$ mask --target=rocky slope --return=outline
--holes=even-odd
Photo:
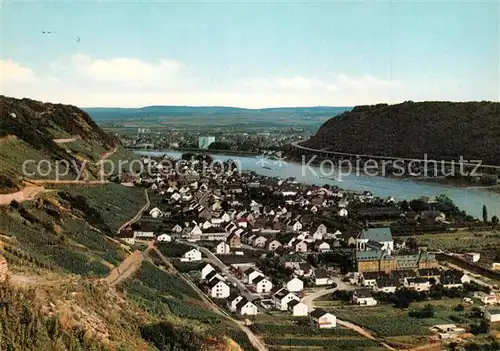
[[[350,153],[422,158],[426,153],[429,158],[444,159],[455,159],[461,156],[471,160],[483,160],[484,163],[500,165],[500,103],[486,102],[467,102],[463,103],[449,102],[407,102],[395,105],[382,104],[371,106],[357,106],[352,110],[326,121],[314,137],[303,144],[309,147]]]

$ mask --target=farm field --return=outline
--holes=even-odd
[[[335,315],[340,319],[348,321],[361,326],[371,331],[377,336],[394,345],[405,346],[409,347],[426,343],[432,334],[428,327],[438,324],[452,324],[468,326],[471,323],[478,321],[467,316],[473,307],[477,306],[477,302],[473,305],[464,304],[460,298],[442,298],[444,299],[418,302],[413,302],[408,309],[398,309],[389,304],[385,304],[371,307],[342,304],[340,301],[317,301],[315,305],[330,312]],[[411,310],[420,310],[429,303],[434,307],[434,318],[415,318],[408,315]],[[458,312],[453,309],[461,303],[464,307],[464,311]]]
[[[449,234],[420,235],[413,237],[420,243],[428,245],[429,250],[447,250],[458,253],[475,251],[479,252],[500,250],[500,232],[496,231],[488,232],[469,232],[466,231]],[[401,239],[406,239],[409,237],[401,237]]]
[[[269,314],[263,314],[256,317],[251,328],[258,335],[264,339],[270,350],[307,350],[312,349],[325,350],[346,350],[350,351],[361,350],[378,351],[384,349],[376,342],[368,339],[349,329],[341,327],[330,329],[318,329],[310,325],[310,319],[307,317],[292,317],[288,314],[271,315]]]

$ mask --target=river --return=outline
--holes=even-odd
[[[216,160],[225,161],[230,159],[240,163],[241,169],[252,171],[265,176],[285,178],[292,177],[303,183],[321,185],[326,184],[335,185],[343,189],[357,191],[370,190],[375,196],[384,197],[392,196],[397,200],[409,200],[425,196],[432,197],[444,194],[453,200],[457,206],[476,218],[481,218],[483,205],[487,206],[490,219],[494,215],[500,217],[500,194],[486,189],[429,183],[409,179],[372,176],[361,174],[342,175],[341,181],[319,178],[320,170],[317,166],[303,167],[300,163],[282,162],[274,160],[251,157],[222,155],[212,155]],[[166,155],[179,159],[183,153],[174,151],[136,151],[137,154],[148,156],[159,156]],[[262,166],[270,167],[274,169],[267,169]]]

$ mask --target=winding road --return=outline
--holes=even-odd
[[[146,200],[146,204],[139,210],[133,218],[123,224],[117,231],[118,234],[123,228],[124,228],[131,224],[137,222],[135,221],[139,220],[142,215],[142,213],[148,209],[150,205],[150,199],[146,188],[144,191],[144,192]]]

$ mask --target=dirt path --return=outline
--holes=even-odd
[[[146,203],[136,214],[133,218],[122,225],[117,231],[118,234],[123,228],[124,228],[133,223],[134,223],[141,217],[142,213],[148,209],[150,205],[150,200],[147,191],[147,189],[146,188],[144,192],[146,199]]]
[[[43,186],[28,186],[17,192],[8,194],[4,194],[0,195],[0,206],[5,206],[10,204],[14,200],[18,202],[33,200],[37,195],[45,190]]]
[[[115,267],[105,279],[110,286],[114,286],[129,278],[131,276],[139,269],[142,263],[144,257],[144,253],[151,249],[149,248],[143,252],[137,250],[131,254],[117,267]]]
[[[165,256],[156,248],[153,248],[166,265],[170,267],[177,272],[178,276],[180,277],[195,290],[202,299],[214,312],[219,314],[227,318],[238,325],[241,330],[247,335],[250,341],[255,348],[260,351],[268,351],[267,346],[241,321],[236,320],[231,317],[224,311],[212,301],[190,280],[185,277],[181,274],[173,267]]]
[[[78,135],[77,135],[70,138],[53,139],[53,141],[57,144],[61,144],[66,143],[73,142],[77,140],[79,140],[82,138]]]

